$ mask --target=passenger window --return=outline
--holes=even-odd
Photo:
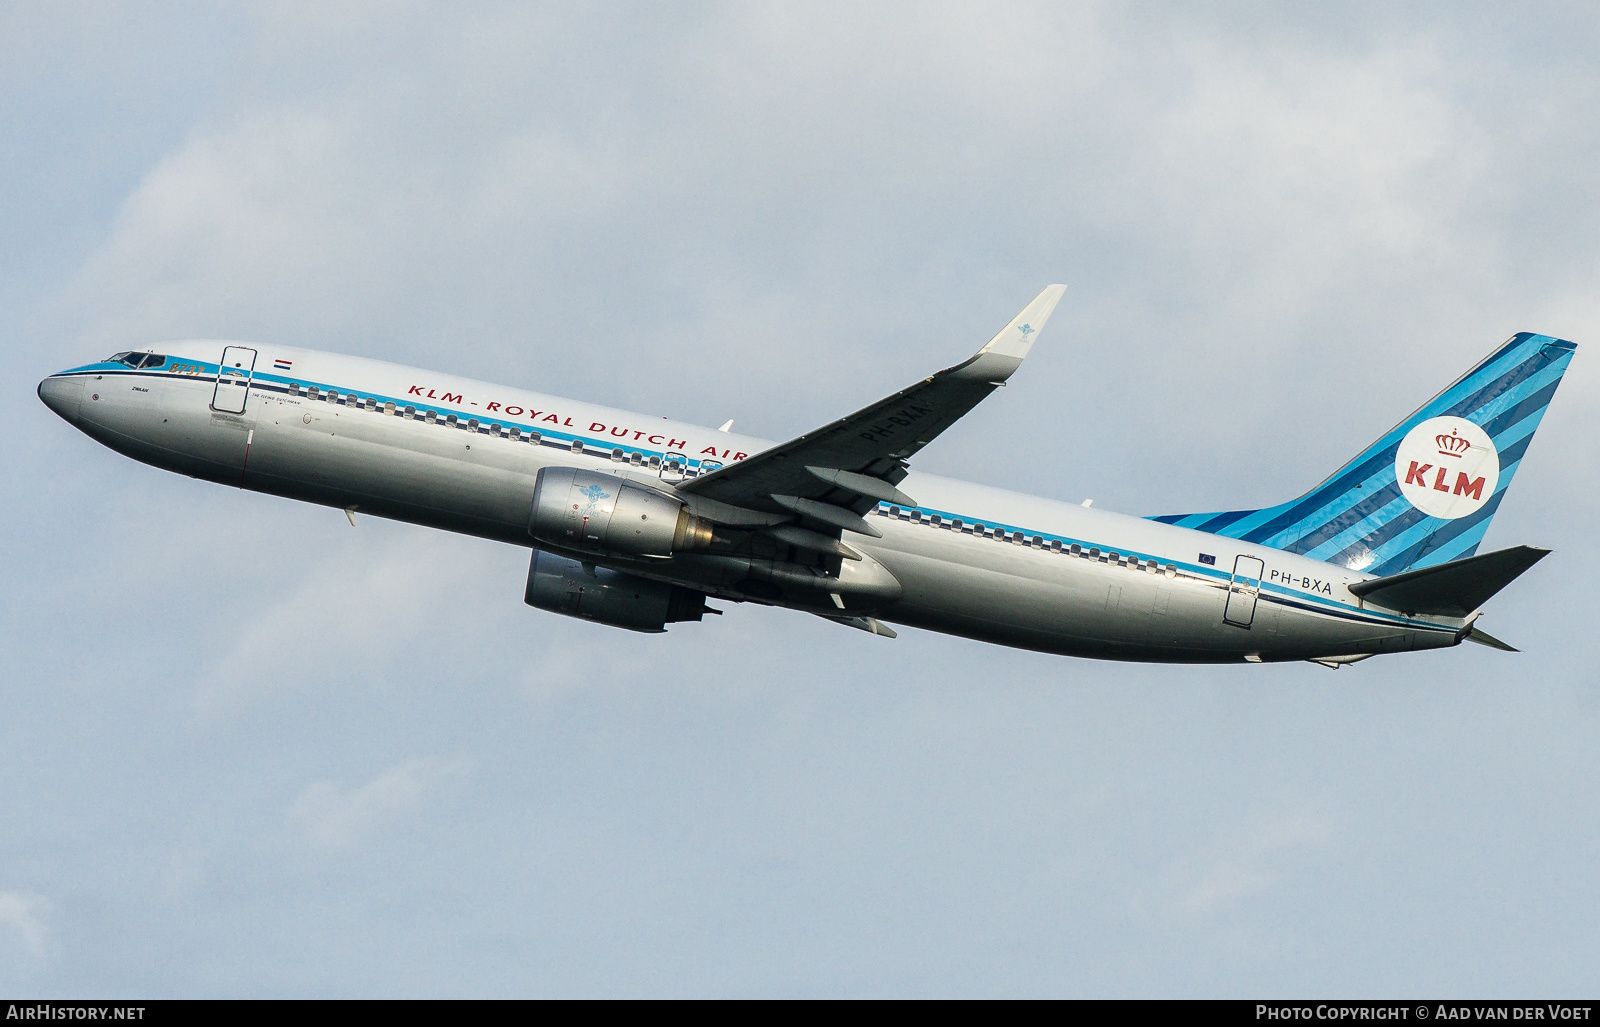
[[[480,425],[476,418],[470,418],[466,423],[466,429],[469,430],[476,431]]]
[[[534,445],[540,445],[542,441],[542,434],[537,431],[530,431],[528,435],[528,442]]]
[[[411,405],[407,405],[402,412],[405,419],[414,419],[416,412],[415,407]]]
[[[581,439],[574,439],[571,444],[572,453],[580,455],[584,453],[584,446]]]
[[[431,410],[426,411],[424,419],[427,423],[432,424],[437,422],[437,416],[436,411],[429,409]]]
[[[634,466],[640,466],[643,462],[643,455],[639,452],[633,452],[630,457],[630,463]]]
[[[445,423],[453,428],[458,422],[457,415],[451,413],[446,416]]]
[[[1032,540],[1032,547],[1038,549],[1043,548],[1044,543],[1042,537],[1035,535]]]
[[[521,441],[521,433],[518,427],[513,426],[509,430],[509,436],[513,441]]]
[[[942,523],[941,516],[937,514],[930,515],[930,523],[936,527],[940,527]]]
[[[619,448],[614,448],[611,453],[611,461],[619,463],[624,461],[624,451]]]
[[[384,413],[387,415],[393,415],[395,411],[396,407],[392,400],[384,403]]]
[[[659,468],[661,461],[660,457],[656,455],[651,455],[648,459],[648,465],[653,471]]]

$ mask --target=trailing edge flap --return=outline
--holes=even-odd
[[[1348,591],[1371,603],[1407,614],[1427,614],[1466,617],[1551,551],[1527,546],[1519,546],[1433,566],[1351,584]]]
[[[770,498],[775,494],[839,506],[858,514],[874,506],[880,490],[857,480],[863,475],[895,485],[905,477],[903,462],[958,420],[1004,382],[1019,367],[1066,288],[1053,284],[1040,293],[1017,317],[971,358],[855,413],[761,453],[678,485],[679,491],[735,506],[780,513],[787,509]]]

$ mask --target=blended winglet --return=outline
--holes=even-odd
[[[1011,357],[1019,362],[1026,357],[1035,339],[1062,297],[1066,288],[1065,284],[1053,284],[1046,288],[1003,329],[978,351],[978,356],[988,355]]]

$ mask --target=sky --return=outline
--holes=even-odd
[[[47,996],[1592,996],[1600,963],[1600,637],[1593,614],[1600,451],[1600,194],[1600,16],[1591,5],[1356,4],[349,4],[6,5],[0,25],[0,343],[4,356],[0,603],[0,994]],[[369,356],[784,440],[967,357],[1049,282],[1069,291],[1019,374],[915,460],[917,469],[1141,515],[1252,508],[1302,493],[1518,330],[1573,339],[1580,350],[1484,543],[1556,550],[1490,604],[1481,625],[1523,653],[1474,647],[1383,657],[1351,667],[1122,665],[1023,652],[907,629],[892,641],[781,610],[745,606],[650,637],[566,619],[522,605],[527,550],[213,486],[144,466],[96,445],[37,402],[38,379],[113,351],[193,337],[247,339]]]

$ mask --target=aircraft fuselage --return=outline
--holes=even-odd
[[[371,360],[298,349],[217,342],[172,343],[157,368],[102,362],[55,374],[39,386],[46,404],[97,441],[144,463],[218,483],[544,550],[529,534],[530,503],[541,468],[576,467],[671,486],[771,448],[767,440]],[[880,620],[1048,653],[1157,662],[1262,662],[1332,658],[1450,646],[1463,638],[1469,621],[1439,616],[1411,617],[1363,604],[1347,587],[1371,575],[1274,549],[1156,521],[914,472],[898,484],[916,506],[879,502],[866,516],[882,538],[845,532],[846,543],[899,582],[899,596],[861,610]],[[725,598],[827,613],[816,595],[789,594],[780,584],[757,595],[713,558],[685,552],[662,560],[572,552],[564,555]],[[229,374],[228,347],[250,351],[254,367]]]

